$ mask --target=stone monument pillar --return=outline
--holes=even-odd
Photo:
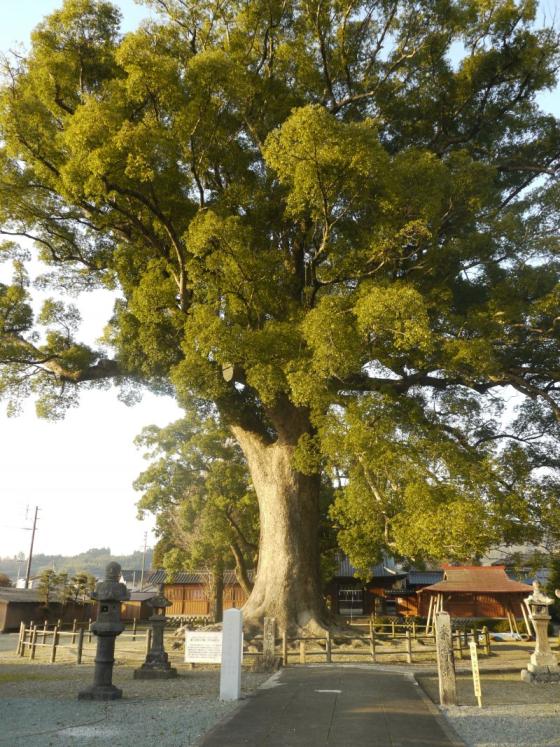
[[[152,626],[152,636],[150,649],[142,666],[134,671],[134,679],[168,679],[177,677],[177,670],[171,666],[168,660],[168,655],[164,649],[164,631],[166,620],[165,611],[166,607],[171,606],[171,602],[164,597],[160,589],[159,595],[150,599],[146,602],[154,611],[149,620]]]
[[[78,699],[83,700],[114,700],[122,697],[122,690],[112,685],[112,676],[114,661],[114,652],[116,636],[123,632],[124,626],[120,619],[120,604],[130,598],[126,585],[119,582],[121,574],[121,566],[115,562],[111,562],[106,566],[105,579],[97,584],[95,590],[90,596],[98,602],[97,619],[91,629],[97,637],[97,648],[95,662],[94,681],[93,685],[85,690],[79,692]]]
[[[554,600],[541,592],[539,582],[535,580],[533,584],[533,592],[524,602],[529,610],[529,617],[534,626],[536,639],[535,650],[531,656],[527,668],[521,671],[521,679],[526,682],[533,683],[539,683],[560,682],[560,669],[555,655],[550,648],[548,633],[548,625],[551,618],[548,611],[549,606]]]

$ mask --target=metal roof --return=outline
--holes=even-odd
[[[11,603],[15,602],[32,603],[36,604],[44,602],[43,596],[37,590],[29,589],[5,588],[0,588],[0,602],[9,602]],[[59,600],[54,599],[55,602]]]
[[[444,580],[440,582],[424,588],[419,593],[428,591],[439,592],[470,592],[493,593],[529,593],[533,590],[531,586],[512,580],[506,575],[505,566],[464,566],[460,567],[450,566],[443,566]]]
[[[158,594],[158,591],[154,589],[150,590],[136,591],[130,591],[130,601],[135,602],[133,601],[143,602],[154,597]]]
[[[410,570],[407,575],[407,583],[409,586],[426,585],[430,585],[442,580],[443,578],[443,570],[423,571]]]
[[[404,577],[405,573],[400,573],[384,564],[380,563],[370,568],[370,578],[394,578],[396,579]],[[340,555],[338,558],[338,567],[335,575],[339,577],[354,577],[357,571],[357,570],[345,555]]]

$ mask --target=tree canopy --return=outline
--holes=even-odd
[[[2,390],[14,403],[35,390],[42,415],[59,416],[75,399],[76,385],[100,385],[112,377],[130,394],[140,385],[175,393],[181,403],[195,396],[214,403],[247,455],[261,509],[261,550],[255,609],[266,609],[274,573],[288,577],[317,544],[311,528],[317,517],[318,474],[327,469],[340,477],[341,492],[333,510],[343,544],[363,565],[384,547],[412,556],[473,556],[502,533],[518,537],[535,520],[541,532],[557,504],[559,398],[558,371],[558,179],[560,132],[556,119],[538,108],[537,93],[555,86],[559,57],[558,33],[537,26],[535,0],[227,0],[150,0],[159,15],[133,33],[120,36],[118,12],[104,0],[69,0],[35,30],[29,55],[6,62],[0,105],[0,217],[5,235],[30,237],[52,271],[42,281],[76,293],[98,285],[118,289],[119,296],[100,351],[75,340],[76,311],[53,299],[34,321],[18,244],[6,242],[2,252],[18,261],[13,285],[0,287]],[[272,521],[263,525],[263,516],[274,513],[284,555],[261,552],[274,544]],[[517,393],[518,409],[504,426],[505,396]]]

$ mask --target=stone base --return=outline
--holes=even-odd
[[[141,667],[138,669],[134,670],[133,677],[135,679],[169,679],[176,678],[178,673],[176,669],[171,667],[165,668],[145,667]]]
[[[529,665],[530,669],[525,669],[521,671],[521,680],[530,684],[540,684],[553,683],[560,684],[560,669],[557,667],[553,668],[543,667],[536,667]]]
[[[87,689],[78,693],[78,700],[103,701],[116,700],[122,698],[122,690],[112,685],[98,686],[95,685]]]

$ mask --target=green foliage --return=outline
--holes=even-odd
[[[537,94],[555,85],[559,46],[556,31],[536,25],[534,0],[363,2],[231,3],[153,0],[159,19],[121,38],[117,12],[106,2],[68,0],[36,30],[28,57],[7,62],[0,98],[0,222],[7,235],[28,235],[50,270],[40,284],[74,292],[101,285],[120,291],[105,337],[112,359],[75,341],[75,312],[55,298],[34,321],[21,253],[13,243],[2,245],[2,255],[17,262],[13,283],[0,287],[0,389],[15,411],[23,396],[38,395],[40,415],[58,417],[76,401],[76,385],[96,386],[115,377],[128,395],[141,385],[176,394],[182,405],[196,398],[215,404],[223,422],[267,443],[287,444],[302,472],[320,471],[337,482],[338,492],[332,514],[342,545],[362,569],[384,550],[413,557],[473,558],[494,541],[560,540],[558,501],[559,431],[558,221],[560,129],[556,120],[539,109]],[[204,547],[220,546],[228,532],[223,513],[243,480],[227,471],[222,454],[224,490],[212,489],[208,505],[201,489],[171,511],[183,527],[200,527]],[[163,467],[146,481],[147,508],[166,505]],[[164,479],[177,480],[176,502],[183,489],[177,470]],[[504,399],[516,395],[515,406],[505,413]],[[222,376],[223,365],[236,373],[227,383]],[[194,432],[175,434],[193,446]]]
[[[255,565],[257,550],[258,521],[256,500],[242,452],[231,436],[219,421],[215,412],[192,407],[187,413],[185,418],[164,428],[152,426],[145,429],[137,440],[138,445],[148,450],[145,456],[152,462],[134,483],[135,488],[143,494],[137,506],[140,512],[149,511],[156,516],[159,539],[156,551],[158,563],[171,572],[188,569],[213,568],[220,564],[246,571]]]

